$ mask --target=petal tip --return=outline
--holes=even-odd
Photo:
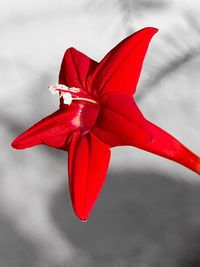
[[[88,219],[82,219],[80,220],[84,223],[86,223]]]
[[[188,165],[184,165],[187,167],[199,175],[200,175],[200,157],[196,155],[191,152],[193,156],[193,159],[191,155],[191,161],[188,162],[191,163],[187,166]]]
[[[23,134],[18,136],[12,141],[11,146],[12,148],[17,149],[25,149],[33,146],[37,144],[35,143],[32,141],[32,143],[29,139],[28,141],[24,138]]]
[[[154,31],[156,34],[159,30],[159,29],[154,27],[151,27],[152,31]]]
[[[199,176],[200,174],[200,159],[199,157],[199,161],[197,165],[197,171],[196,171]]]
[[[147,33],[149,33],[153,36],[155,34],[159,31],[159,29],[154,27],[147,27],[142,30],[145,30],[149,32]]]
[[[88,220],[89,216],[87,215],[88,216],[84,215],[82,215],[78,214],[75,210],[75,213],[78,218],[81,222],[86,223]]]
[[[86,223],[88,220],[91,210],[92,209],[88,210],[90,209],[85,210],[85,208],[83,209],[74,205],[73,200],[72,203],[73,210],[76,216],[81,222]]]
[[[11,147],[14,149],[22,149],[20,145],[20,141],[19,143],[17,139],[19,138],[17,138],[13,140],[11,144]]]
[[[85,210],[85,208],[83,209],[79,207],[76,205],[75,204],[73,200],[72,201],[72,206],[74,213],[79,220],[84,223],[86,223],[88,220],[91,210],[92,209],[88,210],[90,209]]]

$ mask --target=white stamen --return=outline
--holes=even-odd
[[[67,92],[67,94],[66,92],[63,96],[64,102],[64,104],[70,105],[71,104],[73,99],[71,94]]]
[[[80,89],[75,87],[68,87],[68,90],[72,92],[76,93],[80,92]]]
[[[73,98],[70,92],[75,93],[77,93],[81,91],[79,88],[73,87],[68,87],[62,84],[54,84],[56,85],[52,85],[48,86],[49,91],[53,94],[61,93],[60,94],[60,98],[64,97],[63,98],[64,100],[64,104],[70,105],[71,104],[73,100],[80,100],[89,102],[93,103],[98,104],[98,102],[94,100],[89,98],[79,97],[75,97]]]
[[[54,85],[50,85],[49,88],[50,89],[55,90],[53,91],[66,90],[67,92],[68,87],[62,84],[52,84]]]
[[[52,85],[48,87],[49,91],[54,95],[54,94],[58,94],[58,92],[56,88]]]
[[[76,93],[80,92],[80,89],[75,87],[68,87],[62,84],[56,84],[48,86],[49,90],[54,94],[58,92],[58,91],[62,91],[69,92],[67,91],[71,92]]]

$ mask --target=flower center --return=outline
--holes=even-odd
[[[64,100],[64,104],[70,105],[71,104],[73,100],[80,100],[90,102],[96,104],[98,104],[98,102],[92,99],[83,97],[76,96],[77,93],[80,93],[81,89],[74,87],[68,87],[62,84],[56,84],[48,86],[49,91],[53,94],[60,94],[60,99],[62,96]]]

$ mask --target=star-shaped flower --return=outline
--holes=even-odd
[[[12,146],[17,149],[23,149],[41,144],[45,144],[58,149],[68,151],[68,168],[69,184],[72,203],[76,215],[83,221],[87,220],[92,208],[101,189],[107,172],[112,147],[126,145],[133,146],[153,153],[166,158],[177,162],[200,174],[200,158],[184,146],[177,140],[166,132],[145,119],[135,102],[133,96],[134,95],[144,59],[150,40],[157,31],[155,28],[145,28],[126,38],[115,47],[98,63],[77,50],[72,48],[67,49],[63,59],[59,76],[59,84],[50,86],[49,90],[53,93],[59,93],[60,99],[60,107],[56,112],[38,122],[26,131],[20,135],[12,142]]]

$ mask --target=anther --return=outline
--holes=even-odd
[[[68,87],[62,84],[56,84],[48,86],[49,90],[54,94],[56,94],[58,92],[71,92],[76,93],[80,92],[80,89],[75,87]]]
[[[67,94],[66,92],[63,96],[64,102],[64,104],[70,105],[71,104],[73,99],[71,94],[67,92]]]

